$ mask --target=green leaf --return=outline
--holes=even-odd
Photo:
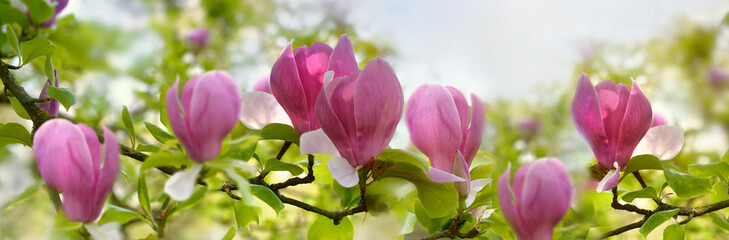
[[[716,212],[712,212],[708,214],[712,220],[713,225],[714,225],[719,228],[720,228],[725,231],[729,231],[729,221],[727,221],[727,219],[723,217]]]
[[[289,125],[278,123],[272,123],[265,126],[261,131],[260,135],[262,139],[275,139],[282,140],[294,143],[299,145],[300,134],[291,126]]]
[[[625,174],[631,173],[639,170],[648,169],[662,170],[663,168],[661,161],[655,156],[650,154],[641,155],[635,156],[630,160],[624,170]]]
[[[30,147],[32,144],[31,135],[25,127],[17,123],[10,123],[4,124],[0,123],[0,146],[10,143],[19,143]]]
[[[123,105],[122,114],[122,119],[125,129],[132,140],[132,148],[134,148],[135,136],[135,131],[133,123],[127,107]]]
[[[455,189],[453,183],[436,183],[429,179],[421,169],[409,164],[400,162],[385,170],[378,178],[383,178],[394,177],[406,180],[414,184],[418,192],[418,197],[428,215],[432,218],[437,218],[455,215],[458,207],[458,194]]]
[[[485,165],[480,165],[473,168],[470,172],[470,174],[471,180],[490,177],[492,172],[493,172],[492,165],[493,164],[483,164]]]
[[[144,122],[145,126],[155,139],[161,143],[164,143],[170,140],[175,139],[175,137],[170,134],[166,131],[159,127],[151,123],[147,122]]]
[[[682,173],[678,171],[671,167],[668,167],[663,171],[669,185],[674,191],[678,197],[685,198],[691,198],[707,194],[711,192],[711,184],[710,180]]]
[[[684,240],[685,230],[684,226],[676,224],[673,224],[668,226],[664,229],[663,236],[663,240]]]
[[[626,193],[622,196],[622,200],[626,202],[632,202],[634,199],[639,198],[648,198],[652,199],[653,198],[657,198],[657,194],[656,190],[652,187],[651,188],[650,186],[643,189]]]
[[[24,29],[28,29],[29,25],[29,21],[27,15],[23,12],[17,9],[10,5],[0,4],[0,24],[5,24],[11,27],[10,23],[18,23]],[[15,42],[17,46],[17,36]],[[19,56],[21,55],[16,55]]]
[[[376,157],[381,161],[398,162],[402,162],[410,164],[419,168],[422,170],[428,170],[429,166],[426,160],[415,154],[404,150],[398,149],[385,149]]]
[[[17,36],[12,26],[7,24],[5,28],[7,41],[11,48],[17,56],[21,57],[21,52]],[[2,17],[0,17],[0,20],[2,20]],[[4,22],[5,21],[0,21],[0,22]],[[22,57],[21,60],[22,62]]]
[[[55,78],[54,69],[53,65],[52,58],[51,56],[47,56],[46,59],[44,66],[44,73],[45,73],[48,80],[52,83],[54,82]]]
[[[146,175],[144,171],[140,171],[140,173],[138,181],[138,190],[137,188],[138,196],[138,200],[144,212],[149,215],[150,214],[151,214],[150,208],[151,210],[150,204],[148,187],[146,181]]]
[[[284,162],[274,158],[270,158],[272,159],[267,160],[265,164],[264,170],[269,171],[286,171],[290,172],[293,176],[296,176],[300,174],[304,171],[300,166],[292,163]]]
[[[52,85],[48,85],[46,89],[46,92],[48,95],[50,97],[57,100],[63,105],[66,110],[69,110],[70,107],[76,103],[76,98],[72,91],[66,88],[59,88]]]
[[[146,158],[141,167],[140,172],[145,170],[162,166],[173,166],[179,168],[183,165],[190,165],[194,163],[187,157],[170,152],[166,151],[163,151],[152,154]]]
[[[283,202],[275,195],[273,191],[266,187],[258,185],[251,185],[250,188],[252,194],[264,202],[268,205],[275,211],[277,215],[284,207]]]
[[[257,205],[253,198],[252,199],[251,188],[249,182],[234,171],[229,169],[225,171],[226,175],[236,183],[238,187],[238,190],[241,195],[241,200],[237,201],[239,202],[243,201],[246,205],[253,206],[257,206]]]
[[[226,233],[221,240],[231,240],[235,237],[236,233],[236,229],[235,226],[231,226],[231,227]]]
[[[404,221],[400,231],[399,230],[398,235],[403,235],[411,233],[414,229],[416,220],[417,220],[416,214],[409,212],[407,212],[406,217]]]
[[[20,50],[22,54],[22,65],[26,65],[36,58],[43,56],[51,56],[55,54],[56,50],[56,46],[52,42],[45,38],[39,36],[27,41],[19,43]],[[37,1],[43,1],[39,0]]]
[[[722,160],[722,162],[726,162],[729,163],[729,150],[723,155]]]
[[[715,183],[712,187],[712,193],[710,197],[711,202],[717,202],[729,199],[729,192],[728,194],[729,186],[726,182],[722,182],[720,181]]]
[[[725,181],[729,175],[729,163],[727,163],[722,161],[722,162],[711,163],[707,164],[692,164],[688,166],[689,173],[694,176],[706,178],[707,177],[716,176],[723,181]]]
[[[162,84],[160,87],[160,95],[159,99],[160,111],[160,121],[167,129],[171,129],[167,113],[166,106],[166,94],[168,90],[171,87],[167,84]]]
[[[49,20],[53,16],[54,12],[54,8],[47,3],[46,1],[42,0],[21,0],[25,5],[28,9],[28,11],[33,22],[37,24],[40,24]]]
[[[10,97],[9,95],[9,100],[13,109],[19,117],[29,120],[31,119],[29,115],[25,109],[22,105],[15,97]]]
[[[139,144],[135,150],[135,151],[153,153],[153,152],[157,152],[161,149],[159,148],[161,147],[153,145]]]
[[[307,234],[307,239],[312,240],[312,239],[321,240],[349,240],[353,239],[354,235],[354,231],[353,226],[351,222],[347,216],[343,218],[340,224],[334,225],[332,220],[323,216],[317,215],[317,218],[314,222],[309,228]]]
[[[109,222],[116,222],[120,224],[124,224],[135,218],[142,219],[143,221],[144,217],[142,215],[136,212],[116,206],[112,205],[108,205],[108,206],[99,220],[98,225],[102,225]]]
[[[208,188],[204,186],[196,189],[188,199],[178,204],[176,209],[177,211],[190,207],[194,206],[203,201]]]
[[[240,146],[233,146],[230,148],[228,150],[223,156],[223,158],[229,158],[247,161],[252,157],[255,152],[255,150],[257,146],[257,142],[253,142],[253,144],[244,149],[239,147]]]
[[[234,207],[234,211],[236,222],[239,228],[245,228],[252,222],[259,223],[258,210],[256,206],[252,206],[248,205],[243,201],[240,200],[235,202]]]
[[[672,209],[674,210],[661,211],[654,214],[650,216],[647,220],[641,227],[639,231],[643,236],[647,236],[650,232],[660,225],[674,216],[678,213],[679,209]]]
[[[0,215],[6,211],[10,207],[15,205],[26,201],[34,196],[39,192],[40,186],[39,184],[34,184],[25,189],[24,191],[7,202],[0,207]]]

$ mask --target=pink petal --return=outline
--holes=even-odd
[[[504,216],[518,236],[524,236],[524,224],[520,217],[517,209],[515,205],[515,201],[513,195],[512,183],[510,181],[510,166],[501,176],[498,181],[498,195],[500,207]]]
[[[270,82],[268,77],[265,77],[258,80],[253,88],[253,91],[263,92],[271,94]]]
[[[359,69],[355,58],[353,45],[349,37],[345,34],[340,36],[339,41],[337,45],[334,49],[329,60],[328,70],[333,70],[335,74],[333,78],[338,78],[344,76],[350,75],[354,72],[358,71]]]
[[[302,84],[297,66],[291,46],[290,42],[273,66],[270,79],[271,90],[273,94],[289,116],[295,129],[300,133],[310,131],[310,119],[306,93]]]
[[[404,100],[400,84],[392,68],[385,61],[378,57],[370,61],[359,76],[356,83],[354,98],[354,114],[356,119],[357,139],[357,148],[359,151],[355,157],[360,165],[364,165],[373,160],[375,156],[385,149],[392,138],[396,128],[402,116]]]
[[[44,111],[55,117],[56,116],[58,115],[58,112],[60,104],[57,99],[51,99],[50,101],[37,103],[35,104]],[[44,99],[48,97],[46,93],[47,86],[51,84],[50,80],[47,80],[39,96],[39,99]],[[59,84],[57,72],[54,68],[55,83],[54,86],[59,88]]]
[[[618,135],[630,95],[631,88],[621,83],[617,85],[611,81],[602,81],[595,86],[596,91],[598,96],[603,124],[608,140],[609,147],[612,158],[614,159],[618,144]]]
[[[427,84],[416,89],[409,99],[406,111],[406,122],[413,144],[422,152],[429,157],[431,165],[436,168],[451,173],[453,172],[453,160],[462,141],[460,121],[457,109],[452,96],[446,88],[436,85],[431,85]]]
[[[649,129],[652,121],[652,112],[650,103],[639,87],[637,83],[633,81],[633,86],[621,126],[617,144],[618,143],[615,161],[619,163],[621,167],[625,167],[630,159],[633,151],[637,145]]]
[[[453,98],[458,114],[460,120],[460,124],[462,132],[463,142],[464,142],[467,135],[468,126],[469,120],[469,108],[468,103],[465,97],[461,92],[454,88],[449,86],[444,87],[449,91]]]
[[[66,120],[58,119],[54,119],[46,122],[39,128],[35,135],[34,139],[33,150],[37,159],[39,171],[44,180],[51,186],[55,187],[61,192],[70,194],[75,193],[88,193],[94,180],[94,174],[92,164],[92,157],[82,131],[72,123]]]
[[[524,223],[530,226],[541,233],[536,235],[546,235],[545,231],[548,230],[551,237],[551,230],[559,222],[569,209],[572,197],[572,184],[567,170],[559,160],[552,158],[543,158],[535,162],[528,168],[523,168],[518,171],[526,171],[521,201],[517,202],[517,206],[521,213]]]
[[[182,105],[178,96],[178,85],[179,81],[176,81],[174,85],[168,90],[166,97],[166,108],[169,121],[174,134],[183,146],[190,146],[194,145],[192,133],[190,132],[186,118],[181,111]],[[189,109],[187,113],[189,114]]]
[[[620,173],[621,169],[618,163],[616,161],[613,166],[615,169],[610,170],[606,176],[600,181],[596,188],[597,192],[602,192],[607,191],[616,187],[618,184],[620,180]]]
[[[612,160],[608,143],[608,139],[604,129],[597,92],[590,82],[589,78],[587,74],[583,74],[578,82],[576,91],[572,103],[572,111],[573,121],[577,129],[587,141],[591,147],[598,161],[604,168],[611,168]]]
[[[466,138],[464,143],[463,148],[464,157],[469,167],[471,164],[480,147],[483,137],[485,125],[485,103],[479,99],[475,94],[471,94],[471,100],[472,104],[471,111],[471,117],[470,124]]]
[[[240,115],[241,103],[240,91],[235,82],[226,72],[215,71],[204,74],[196,84],[192,97],[192,101],[188,118],[188,125],[196,144],[192,146],[185,146],[188,153],[193,160],[200,162],[214,159],[219,152],[223,140],[230,132],[238,121]]]
[[[111,131],[104,127],[103,129],[104,133],[104,156],[102,164],[100,167],[95,192],[95,202],[94,206],[98,208],[98,215],[101,211],[108,195],[111,191],[119,171],[119,148],[118,141]]]
[[[348,140],[352,146],[352,151],[356,159],[358,150],[357,146],[356,129],[356,122],[354,102],[355,98],[354,98],[357,75],[349,75],[341,78],[341,79],[331,93],[330,101],[330,105],[338,119],[344,128],[348,137]],[[352,166],[358,165],[356,164]]]
[[[302,134],[300,138],[300,151],[302,155],[310,154],[315,153],[327,154],[335,156],[340,156],[340,155],[336,147],[323,130],[319,129]]]
[[[241,103],[242,103],[240,120],[247,128],[259,130],[271,123],[281,123],[289,125],[292,125],[291,121],[286,113],[276,100],[273,95],[263,92],[246,92],[241,95]]]
[[[306,97],[307,108],[309,117],[310,130],[318,129],[319,127],[313,111],[317,96],[322,86],[323,76],[327,69],[330,56],[332,52],[332,48],[326,44],[320,42],[316,42],[309,47],[304,46],[297,48],[294,52],[295,59],[302,86]]]
[[[460,177],[464,179],[464,182],[455,182],[455,187],[458,193],[461,200],[464,200],[468,198],[470,189],[470,176],[469,167],[464,158],[463,159],[463,154],[459,151],[456,156],[454,160],[454,164],[453,169],[455,175]]]
[[[98,213],[96,208],[94,205],[94,195],[89,191],[87,192],[67,192],[61,193],[62,201],[62,208],[64,212],[71,221],[80,222],[93,222],[98,218],[101,208],[98,208]],[[92,185],[88,183],[89,187]]]
[[[429,172],[429,177],[432,181],[441,183],[450,182],[461,182],[466,181],[466,180],[460,177],[445,171],[432,167],[428,170]]]
[[[682,148],[684,141],[683,131],[680,127],[676,126],[664,125],[650,128],[638,145],[633,153],[633,156],[645,154],[651,154],[662,160],[669,160],[674,158],[679,153]]]
[[[651,127],[666,125],[667,125],[667,121],[663,115],[656,113],[654,113],[652,122]]]
[[[340,157],[335,157],[328,161],[328,168],[334,179],[342,186],[347,188],[352,187],[358,184],[359,178],[357,173],[357,169],[349,164],[348,160]]]
[[[335,88],[338,86],[342,79],[341,77],[330,81],[329,84],[325,85],[319,95],[316,103],[315,112],[319,123],[323,130],[336,147],[343,158],[347,159],[351,165],[356,165],[350,141],[346,131],[330,104],[330,100]],[[326,83],[328,80],[324,79]],[[334,75],[328,74],[330,76]]]
[[[101,164],[101,145],[98,137],[95,131],[86,125],[81,123],[76,125],[83,134],[92,160],[92,167],[94,170],[94,176],[96,176],[96,172]]]

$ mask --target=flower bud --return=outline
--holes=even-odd
[[[166,102],[166,107],[171,127],[177,137],[191,159],[197,162],[203,162],[214,159],[219,153],[223,140],[235,126],[239,118],[241,106],[241,93],[236,83],[230,75],[221,71],[212,71],[193,78],[184,86],[181,96],[178,97],[178,81],[167,91]]]
[[[104,141],[103,151],[97,135],[92,129],[83,124],[74,124],[66,120],[60,119],[52,119],[42,125],[35,134],[33,150],[37,159],[40,174],[46,183],[60,191],[62,198],[62,208],[70,220],[81,222],[93,222],[99,217],[107,197],[110,192],[118,172],[119,164],[119,146],[116,138],[108,129],[104,128]]]
[[[57,117],[60,103],[55,99],[51,99],[46,102],[40,102],[35,104],[44,111],[55,117]],[[50,80],[51,79],[47,80],[40,94],[39,99],[44,99],[48,98],[48,94],[46,92],[47,87],[51,84]],[[55,82],[54,86],[59,88],[59,83],[57,73],[55,69],[54,70]]]
[[[526,164],[519,169],[511,181],[509,168],[498,180],[498,198],[504,216],[516,234],[518,239],[551,239],[554,228],[561,220],[569,209],[573,194],[572,183],[567,170],[559,160],[552,158],[545,158]]]
[[[208,30],[204,28],[197,28],[192,30],[188,33],[187,38],[188,42],[194,47],[192,48],[198,49],[202,48],[208,45],[209,41],[210,35]]]

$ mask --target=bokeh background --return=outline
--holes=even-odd
[[[729,1],[712,0],[566,1],[353,1],[334,0],[312,1],[194,0],[71,0],[54,27],[43,31],[58,48],[54,61],[62,86],[72,89],[80,100],[68,111],[62,108],[61,113],[91,125],[104,125],[113,128],[121,140],[125,139],[120,117],[122,106],[127,106],[137,121],[159,123],[159,86],[215,69],[228,71],[244,90],[249,90],[262,78],[269,76],[271,67],[285,45],[293,40],[294,47],[323,40],[333,46],[341,33],[352,37],[358,60],[362,65],[375,56],[381,56],[393,66],[403,86],[406,98],[421,84],[436,83],[475,93],[487,102],[488,128],[477,162],[499,166],[512,162],[527,162],[540,157],[557,156],[568,166],[579,193],[587,200],[577,199],[575,205],[596,204],[588,234],[592,236],[636,220],[635,216],[609,209],[609,195],[593,193],[587,168],[594,159],[589,148],[572,125],[569,107],[577,77],[585,71],[594,81],[611,80],[628,84],[634,78],[652,103],[654,112],[664,115],[669,124],[681,126],[687,134],[684,150],[674,161],[678,165],[716,161],[729,149],[729,23],[725,17],[729,10]],[[51,238],[53,209],[42,190],[27,201],[0,212],[0,239],[22,239]],[[220,196],[206,199],[206,203],[170,222],[168,239],[220,239],[229,228],[230,212]],[[10,144],[0,149],[0,205],[5,204],[28,188],[40,184],[31,149]],[[259,224],[238,232],[237,239],[279,239],[304,238],[313,216],[288,207],[279,217],[265,208]],[[396,212],[352,217],[356,239],[390,239],[396,237],[402,223]],[[693,239],[727,238],[722,229],[712,226],[709,220],[697,220],[686,226]],[[31,94],[39,92],[43,83],[42,65],[18,70],[17,77]],[[313,200],[324,206],[334,197],[311,186],[296,189],[292,194]],[[136,189],[133,181],[118,179],[118,201],[138,204],[130,192]],[[19,122],[30,128],[30,122],[17,117],[6,101],[0,104],[0,123]],[[150,232],[142,222],[118,228],[129,238],[145,238]],[[412,149],[405,126],[401,123],[391,147]],[[210,37],[209,43],[201,47],[189,41],[187,36],[195,29],[206,29]],[[634,230],[618,238],[631,239],[640,235]],[[22,3],[12,0],[12,5],[22,8]],[[164,178],[158,175],[157,183],[160,187]],[[661,238],[660,231],[648,238]],[[138,163],[125,159],[129,167]],[[726,76],[717,79],[716,72]]]

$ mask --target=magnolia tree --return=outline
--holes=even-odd
[[[257,81],[251,91],[243,91],[232,74],[207,61],[224,53],[228,47],[212,45],[230,40],[216,35],[215,28],[195,27],[171,40],[169,55],[192,54],[200,65],[176,61],[158,63],[149,70],[160,74],[140,75],[152,90],[138,93],[143,108],[110,112],[114,104],[96,96],[80,95],[69,81],[59,81],[59,74],[79,75],[74,66],[105,67],[92,64],[94,55],[77,48],[87,42],[68,35],[91,34],[77,29],[93,28],[68,16],[57,18],[69,1],[26,0],[24,8],[0,1],[2,99],[25,125],[13,122],[0,124],[0,145],[23,145],[33,151],[35,175],[42,180],[3,205],[0,214],[25,220],[16,214],[31,206],[53,206],[51,238],[82,238],[105,239],[138,238],[155,239],[202,238],[194,233],[207,227],[197,222],[216,222],[221,239],[246,238],[278,238],[341,239],[364,238],[449,239],[464,238],[499,239],[568,239],[609,238],[636,229],[643,235],[656,234],[671,239],[683,239],[686,234],[712,238],[729,227],[725,214],[728,202],[729,157],[682,150],[686,136],[697,138],[652,109],[650,94],[645,94],[637,82],[613,73],[614,80],[591,81],[587,72],[576,78],[576,87],[566,89],[563,100],[503,127],[510,103],[487,103],[475,94],[467,95],[455,87],[427,84],[417,87],[406,101],[397,72],[383,57],[367,57],[368,61],[357,62],[358,51],[372,47],[341,34],[333,47],[325,42],[310,41],[308,46],[289,42],[270,64],[270,75]],[[688,81],[692,88],[714,92],[708,99],[727,99],[726,55],[711,58],[682,49],[693,60],[687,78],[708,78],[700,83]],[[574,148],[561,149],[564,133],[572,138],[579,133],[585,141],[574,140],[574,144],[591,147],[594,161],[580,168],[566,162]],[[206,5],[208,17],[225,22],[224,28],[244,27],[229,15],[242,10],[238,2],[228,6]],[[729,129],[723,110],[700,101],[691,103],[703,110],[707,121]],[[405,125],[412,147],[398,149],[390,147],[398,125]],[[605,79],[597,69],[607,68],[590,53],[580,69]],[[395,223],[396,227],[378,227],[386,235],[377,235],[367,217]],[[658,62],[662,66],[682,67],[687,62]],[[23,88],[23,84],[44,86],[37,92]],[[174,5],[170,5],[166,16],[175,19]],[[8,236],[35,236],[8,230]],[[700,37],[688,46],[705,44]],[[190,73],[188,67],[210,70]],[[643,78],[655,73],[637,73]]]

